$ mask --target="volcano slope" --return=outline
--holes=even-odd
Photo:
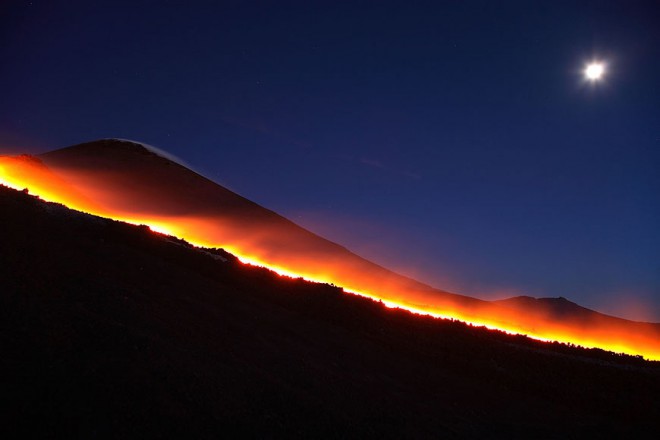
[[[352,253],[345,248],[315,235],[273,212],[248,200],[135,142],[115,139],[107,139],[73,146],[36,156],[0,157],[0,178],[11,179],[15,185],[64,203],[68,206],[104,216],[157,226],[195,243],[224,248],[240,255],[312,279],[333,283],[347,289],[364,292],[387,301],[468,321],[548,339],[567,341],[660,359],[660,324],[636,322],[596,313],[567,302],[556,308],[556,301],[527,301],[522,298],[509,301],[491,302],[438,290],[383,268]]]
[[[248,437],[516,438],[652,437],[660,431],[660,365],[639,358],[549,343],[387,308],[378,302],[345,293],[333,286],[286,278],[266,270],[244,265],[224,250],[194,248],[182,241],[141,227],[80,213],[0,186],[0,328],[3,423],[4,433],[44,437],[158,438],[169,437],[215,438],[228,435]]]

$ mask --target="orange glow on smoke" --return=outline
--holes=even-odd
[[[271,212],[244,201],[240,205],[233,199],[228,204],[209,207],[208,203],[196,205],[190,200],[179,201],[167,191],[159,193],[152,187],[140,187],[139,182],[127,185],[112,173],[101,168],[93,170],[51,166],[48,160],[41,161],[30,156],[0,157],[0,183],[18,190],[25,189],[47,201],[61,203],[73,209],[134,224],[143,224],[158,232],[182,238],[197,246],[220,247],[235,255],[244,263],[268,268],[281,275],[341,286],[346,292],[382,301],[387,307],[405,309],[414,313],[459,320],[475,325],[527,336],[544,341],[555,341],[643,356],[650,359],[660,360],[660,325],[628,321],[596,314],[580,320],[559,319],[549,310],[510,307],[436,290],[417,282],[399,276],[348,253],[341,247],[313,236],[301,234],[295,225]],[[199,176],[194,175],[205,185],[212,184]],[[258,216],[267,217],[261,224]],[[326,250],[319,251],[318,243]]]

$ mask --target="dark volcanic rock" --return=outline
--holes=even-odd
[[[279,277],[268,271],[244,266],[222,250],[201,250],[147,229],[78,213],[3,187],[0,191],[0,338],[2,378],[3,436],[13,431],[22,437],[145,438],[180,437],[202,438],[239,437],[357,437],[562,438],[651,436],[660,432],[660,367],[633,357],[538,342],[449,321],[420,317],[344,293],[335,287]]]

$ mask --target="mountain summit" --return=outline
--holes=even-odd
[[[173,233],[196,243],[210,244],[240,251],[244,255],[313,279],[341,282],[342,286],[356,290],[377,289],[382,292],[401,288],[426,293],[433,291],[431,287],[396,274],[357,256],[345,248],[316,235],[273,212],[152,151],[139,143],[110,139],[72,146],[37,156],[44,165],[99,204],[122,216],[142,218],[169,225]]]

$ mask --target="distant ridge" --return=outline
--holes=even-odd
[[[543,298],[536,298],[524,295],[493,301],[497,303],[508,307],[529,308],[533,309],[540,306],[551,310],[554,315],[559,317],[564,316],[576,316],[581,315],[584,317],[593,313],[599,313],[581,306],[563,297]]]

